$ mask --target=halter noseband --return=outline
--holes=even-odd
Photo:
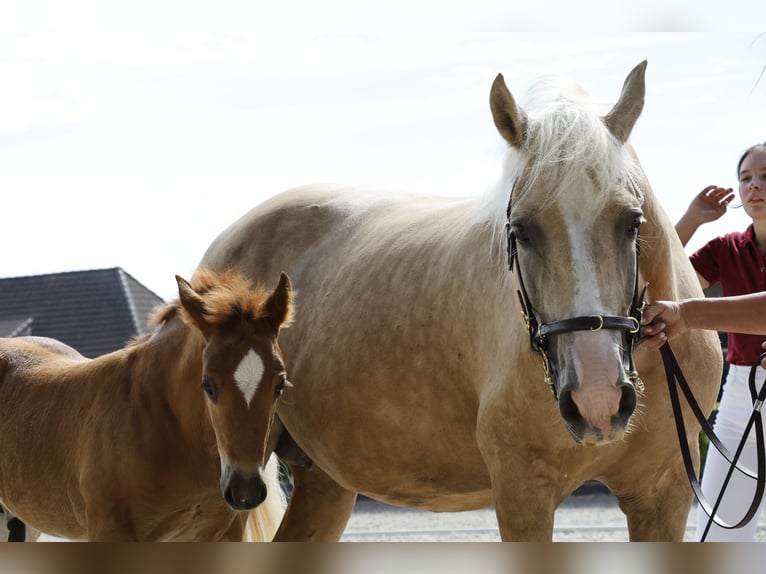
[[[628,376],[631,383],[638,392],[643,392],[644,385],[636,369],[633,357],[633,350],[639,338],[641,320],[645,304],[644,297],[648,284],[645,285],[639,295],[638,282],[638,260],[640,253],[640,246],[638,233],[635,240],[636,258],[635,281],[629,316],[598,315],[580,316],[541,324],[535,316],[531,302],[524,284],[519,262],[515,235],[510,224],[511,198],[508,199],[506,230],[508,263],[511,273],[516,266],[519,286],[518,295],[522,316],[530,337],[531,348],[541,356],[545,382],[549,387],[555,399],[558,400],[552,364],[547,352],[549,342],[547,336],[563,333],[578,331],[620,330],[625,332],[627,366]],[[514,181],[511,196],[516,182]]]

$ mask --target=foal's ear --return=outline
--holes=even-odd
[[[516,103],[506,85],[502,74],[498,74],[492,85],[490,93],[490,105],[495,125],[502,136],[513,148],[520,149],[523,144],[527,127],[527,115]]]
[[[204,303],[202,298],[192,287],[189,282],[177,275],[175,276],[178,287],[181,316],[186,323],[190,323],[202,330],[208,325],[204,318]]]
[[[290,279],[286,273],[282,272],[278,284],[270,296],[265,305],[267,313],[274,326],[277,330],[281,327],[286,327],[292,322],[293,316],[293,292]]]

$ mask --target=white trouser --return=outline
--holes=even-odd
[[[748,384],[750,366],[729,365],[729,369],[724,387],[720,405],[714,426],[715,433],[733,456],[743,435],[745,427],[752,413],[753,405]],[[755,480],[735,470],[730,479],[722,502],[718,510],[718,516],[728,524],[738,523],[744,516],[753,501],[756,485]],[[711,443],[708,451],[702,479],[702,490],[711,506],[715,504],[726,476],[731,465]],[[755,516],[744,527],[737,529],[724,529],[712,523],[705,541],[753,541],[759,517],[764,507],[764,500]],[[755,430],[753,426],[738,463],[754,472],[757,471],[757,460]],[[700,540],[709,519],[705,511],[699,508],[697,514],[696,540]],[[766,370],[758,366],[755,381],[759,391],[766,375]]]

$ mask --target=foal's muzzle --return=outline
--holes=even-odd
[[[221,489],[223,497],[227,504],[233,509],[239,511],[249,510],[257,507],[264,501],[267,495],[267,489],[259,473],[245,473],[238,469],[229,465],[225,465],[221,478]]]

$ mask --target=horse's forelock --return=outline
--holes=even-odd
[[[643,200],[641,189],[642,171],[630,148],[619,143],[609,131],[598,111],[598,106],[577,84],[555,83],[549,80],[542,82],[531,90],[531,97],[524,99],[528,122],[524,145],[521,150],[511,150],[506,163],[506,172],[500,195],[495,202],[495,217],[501,218],[500,225],[505,223],[505,208],[512,190],[507,188],[511,181],[516,183],[513,192],[513,203],[518,206],[528,199],[538,213],[585,178],[593,179],[598,186],[611,187],[621,181],[635,193],[640,204]],[[608,194],[600,194],[591,198],[592,202],[603,205],[611,199]],[[544,189],[545,197],[533,193]]]

